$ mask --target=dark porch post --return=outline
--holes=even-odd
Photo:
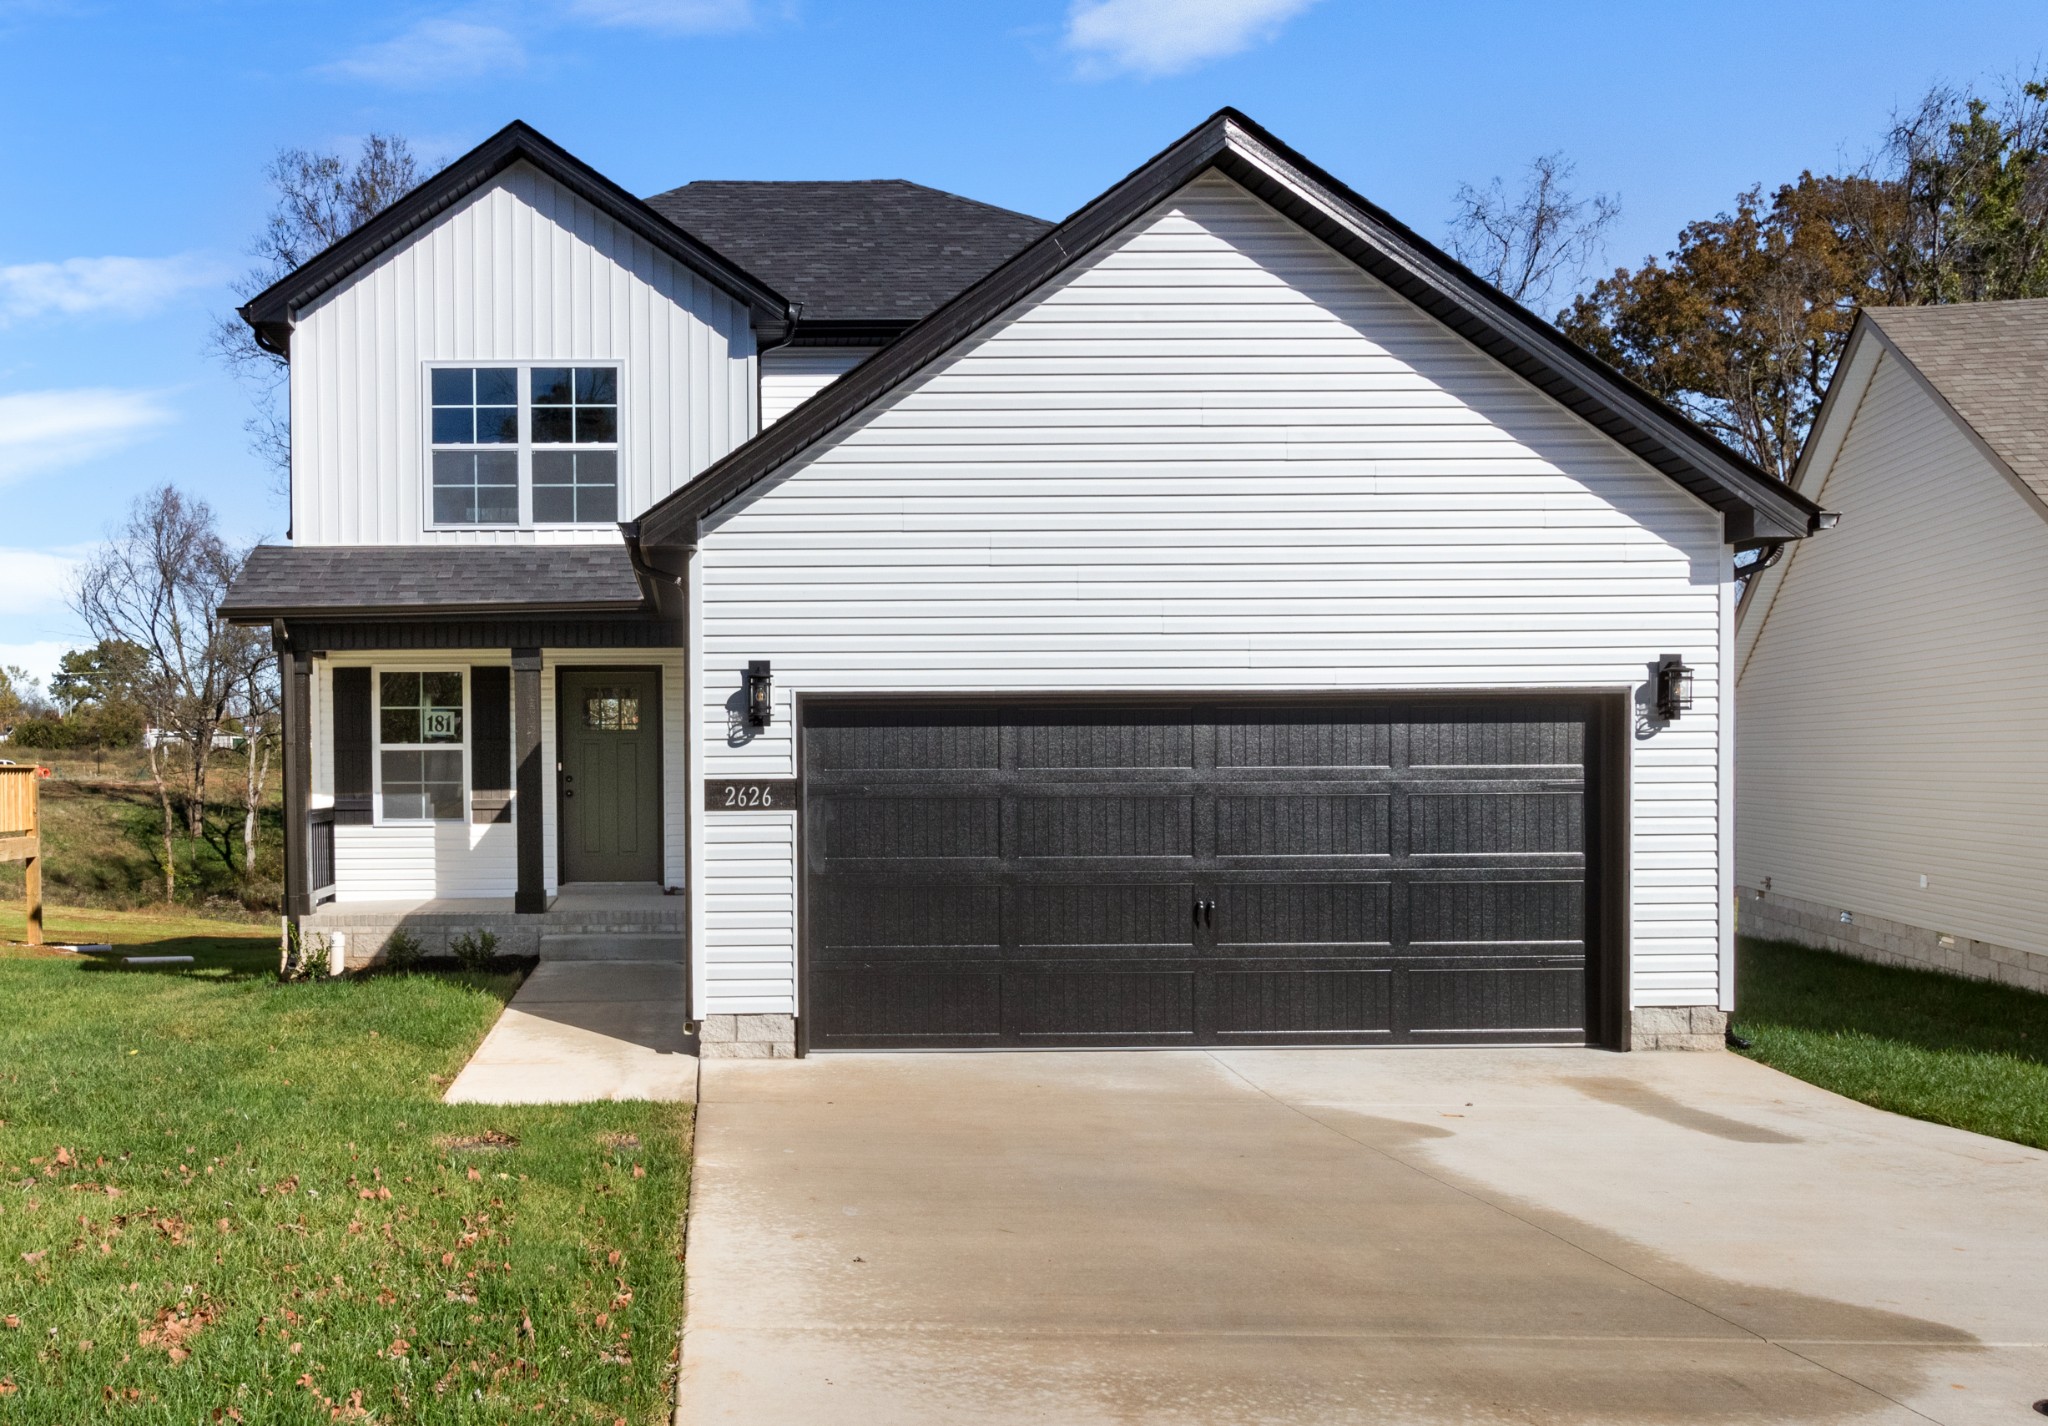
[[[285,843],[285,914],[295,919],[311,913],[313,886],[310,836],[312,743],[310,687],[313,661],[306,653],[293,650],[280,625],[274,636],[280,667],[283,732],[283,819]]]
[[[541,651],[536,648],[514,648],[511,652],[514,716],[515,813],[517,849],[517,886],[514,911],[526,915],[547,910],[543,854],[544,777],[540,725],[541,687]]]

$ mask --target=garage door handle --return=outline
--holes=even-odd
[[[1196,924],[1205,924],[1213,927],[1213,919],[1216,903],[1212,900],[1198,900],[1194,903],[1194,913]]]

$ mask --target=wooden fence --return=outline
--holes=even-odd
[[[43,943],[42,857],[40,841],[39,784],[44,770],[33,767],[0,767],[0,861],[25,861],[26,941],[33,946]]]

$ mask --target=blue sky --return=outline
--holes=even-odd
[[[246,396],[203,350],[268,204],[262,169],[280,146],[351,149],[367,131],[402,133],[427,157],[452,158],[514,117],[525,119],[636,193],[702,178],[908,178],[1049,217],[1063,216],[1220,105],[1235,104],[1426,234],[1440,235],[1457,184],[1513,174],[1537,153],[1564,150],[1585,186],[1621,197],[1610,263],[1664,251],[1683,222],[1721,210],[1741,188],[1859,159],[1931,82],[1988,83],[2039,69],[2048,53],[2048,10],[2006,1],[1660,4],[1390,3],[1374,0],[425,0],[421,2],[0,0],[0,295],[0,659],[44,676],[80,634],[61,597],[67,570],[141,489],[167,479],[210,500],[238,538],[280,537],[287,522],[267,469],[245,447]]]

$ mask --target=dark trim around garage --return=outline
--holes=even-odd
[[[1546,687],[1480,690],[1316,690],[1267,695],[1235,690],[1169,691],[1090,690],[905,694],[795,694],[792,709],[792,753],[798,777],[795,835],[795,886],[796,1056],[809,1056],[812,1023],[808,846],[809,783],[805,778],[807,710],[817,706],[888,706],[927,701],[955,706],[1019,706],[1094,703],[1123,708],[1208,701],[1285,703],[1383,701],[1416,704],[1493,702],[1514,699],[1547,699],[1578,702],[1587,710],[1590,743],[1586,763],[1589,844],[1585,858],[1588,889],[1586,1028],[1588,1046],[1618,1051],[1630,1050],[1630,778],[1634,691],[1627,688]]]

